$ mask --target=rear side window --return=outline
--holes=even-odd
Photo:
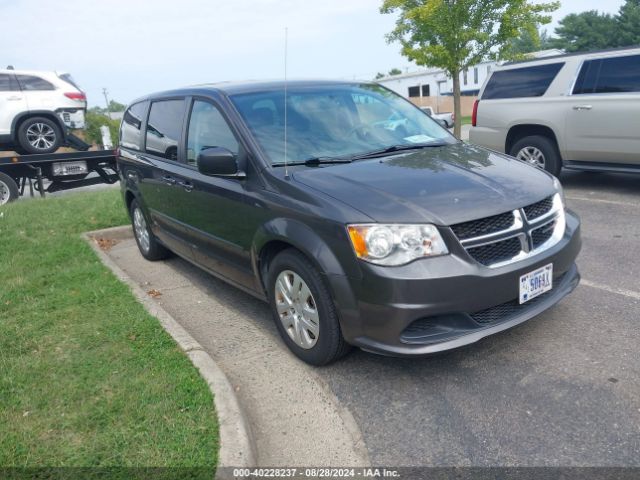
[[[49,82],[41,78],[36,76],[26,75],[16,75],[20,88],[24,91],[46,91],[55,89],[53,85]]]
[[[10,75],[8,74],[0,74],[0,91],[10,91],[14,90],[13,86],[13,82]]]
[[[79,90],[82,91],[80,87],[75,81],[71,75],[67,73],[59,74],[59,78],[73,86]]]
[[[121,125],[120,138],[120,146],[139,151],[141,142],[141,131],[142,121],[146,108],[147,102],[141,102],[130,106],[126,111],[125,111]]]
[[[564,63],[557,63],[553,64],[549,64],[494,72],[486,87],[481,99],[495,99],[537,97],[544,95],[550,85],[564,65]]]
[[[152,102],[147,124],[146,137],[146,152],[171,160],[178,161],[178,147],[184,119],[185,109],[185,102],[182,98],[177,100],[165,100]]]
[[[572,94],[617,93],[640,92],[640,55],[618,57],[585,61],[581,69]]]

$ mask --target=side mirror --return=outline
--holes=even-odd
[[[202,150],[197,157],[197,161],[198,171],[204,175],[213,176],[223,176],[244,177],[244,172],[239,171],[236,155],[227,149],[222,147],[210,147]]]
[[[432,117],[436,122],[437,123],[442,127],[446,129],[448,128],[446,121],[442,119],[438,118],[434,118]]]

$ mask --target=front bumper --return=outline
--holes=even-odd
[[[576,288],[580,279],[575,260],[581,248],[580,224],[576,215],[567,211],[567,226],[564,236],[556,245],[533,257],[498,268],[487,268],[473,261],[463,249],[451,249],[450,255],[417,261],[405,266],[393,268],[362,264],[363,276],[358,279],[334,276],[330,279],[340,314],[343,333],[348,342],[369,351],[384,354],[402,356],[423,355],[460,347],[515,326],[541,313],[554,305]],[[523,305],[518,304],[520,276],[551,263],[554,267],[554,285],[551,291]]]

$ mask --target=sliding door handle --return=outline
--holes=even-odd
[[[166,184],[170,186],[172,186],[176,184],[176,179],[170,176],[166,175],[162,177],[162,181]]]

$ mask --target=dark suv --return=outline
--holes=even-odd
[[[276,325],[288,347],[305,362],[322,366],[340,357],[353,345],[373,352],[395,355],[422,355],[462,346],[521,323],[551,307],[576,287],[580,278],[574,262],[580,249],[579,219],[565,208],[561,186],[553,176],[518,160],[458,141],[411,103],[375,83],[311,82],[249,83],[206,85],[156,94],[137,100],[126,110],[121,129],[119,163],[123,192],[141,254],[149,260],[163,259],[171,251],[249,293],[270,303]]]

